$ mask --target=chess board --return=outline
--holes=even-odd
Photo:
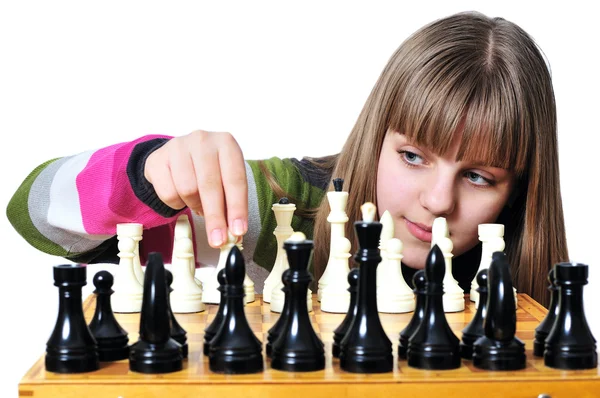
[[[600,368],[580,371],[564,371],[545,367],[542,358],[534,357],[532,352],[535,329],[546,314],[546,309],[528,296],[521,293],[518,297],[517,320],[517,336],[527,344],[527,367],[518,371],[487,371],[475,368],[469,360],[462,360],[461,368],[444,371],[426,371],[409,367],[406,360],[397,361],[397,347],[399,334],[409,321],[413,314],[380,314],[384,329],[393,343],[395,362],[393,372],[378,374],[360,374],[348,373],[340,369],[338,360],[331,356],[332,333],[346,315],[321,312],[315,295],[313,299],[313,310],[310,314],[314,328],[326,345],[326,368],[320,371],[301,373],[285,372],[271,369],[269,360],[265,360],[265,370],[261,373],[246,375],[224,375],[211,372],[208,365],[208,358],[202,354],[204,328],[214,319],[218,306],[209,304],[204,312],[192,314],[176,314],[177,320],[188,333],[189,356],[180,372],[152,375],[130,372],[127,360],[101,364],[100,370],[78,374],[57,374],[45,371],[43,354],[22,379],[19,386],[19,397],[87,397],[177,397],[181,398],[206,396],[257,397],[273,396],[298,397],[350,397],[381,396],[388,394],[408,396],[462,397],[469,396],[501,397],[510,396],[537,397],[543,393],[554,398],[558,396],[579,397],[600,396]],[[264,303],[258,294],[256,301],[246,306],[247,319],[258,338],[266,342],[267,333],[280,314],[270,312],[268,303]],[[460,339],[462,330],[470,321],[475,312],[474,304],[466,298],[466,311],[446,314],[449,324]],[[117,321],[129,332],[130,344],[138,340],[139,314],[116,314]],[[91,295],[83,303],[86,320],[91,321],[95,307],[95,296]]]

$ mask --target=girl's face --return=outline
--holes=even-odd
[[[377,206],[380,217],[387,209],[394,220],[395,236],[403,242],[404,246],[402,262],[409,267],[419,269],[424,268],[426,259],[431,247],[431,229],[434,219],[438,217],[446,217],[453,246],[453,255],[457,256],[474,247],[478,242],[478,224],[495,222],[509,197],[514,183],[514,174],[506,169],[484,166],[478,162],[455,161],[461,134],[457,134],[451,148],[442,156],[435,155],[429,150],[408,141],[405,135],[389,130],[384,140],[378,164],[377,183]]]

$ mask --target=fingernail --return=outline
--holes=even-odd
[[[233,234],[239,236],[243,234],[244,232],[244,224],[242,220],[241,219],[237,219],[235,220],[234,220],[232,228],[233,232]]]
[[[213,245],[215,246],[219,246],[223,244],[223,235],[221,230],[219,229],[214,229],[211,233],[211,240]]]

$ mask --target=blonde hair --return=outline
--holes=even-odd
[[[462,137],[457,160],[482,160],[491,165],[513,170],[517,178],[516,191],[497,222],[505,224],[506,251],[512,267],[513,282],[519,292],[527,293],[544,305],[548,304],[547,272],[554,263],[568,259],[560,188],[555,103],[550,74],[542,55],[532,38],[518,26],[501,18],[488,18],[478,12],[456,14],[425,26],[406,40],[392,56],[375,85],[349,137],[336,160],[332,176],[342,178],[349,193],[347,212],[350,220],[346,225],[346,236],[354,237],[353,222],[360,219],[360,206],[367,201],[376,203],[377,171],[378,159],[387,130],[405,133],[408,139],[426,147],[439,155],[448,149],[459,126]],[[330,211],[327,200],[323,200],[315,216],[313,265],[317,281],[327,263],[330,235],[327,216]],[[351,239],[353,253],[357,248],[356,239]]]

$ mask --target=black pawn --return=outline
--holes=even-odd
[[[208,357],[210,352],[210,345],[211,341],[217,333],[218,329],[223,324],[224,316],[227,312],[227,302],[224,298],[224,291],[226,282],[225,275],[225,269],[223,268],[217,273],[217,278],[219,285],[218,289],[220,293],[220,300],[218,309],[214,319],[209,326],[205,329],[203,350],[203,354]]]
[[[163,261],[161,253],[154,252],[149,254],[144,279],[143,301],[140,318],[139,339],[130,349],[129,362],[131,371],[148,374],[165,373],[174,372],[182,369],[183,358],[181,345],[171,337],[171,330],[168,306],[168,292]]]
[[[548,289],[551,294],[551,298],[549,308],[546,316],[535,330],[535,337],[533,345],[534,347],[533,352],[534,356],[543,357],[545,348],[545,340],[552,328],[556,319],[558,308],[559,292],[555,282],[554,271],[553,267],[549,272],[547,277],[549,284]]]
[[[93,280],[94,285],[96,288],[94,292],[96,295],[96,306],[94,315],[89,325],[90,330],[97,342],[98,352],[100,361],[115,361],[127,359],[129,354],[128,338],[128,334],[120,325],[116,319],[112,310],[110,297],[114,292],[112,288],[114,281],[113,275],[109,272],[104,270],[96,273]]]
[[[515,336],[516,330],[516,305],[508,260],[506,254],[502,252],[495,252],[492,256],[492,261],[488,270],[488,295],[486,313],[484,321],[484,335],[476,340],[473,345],[473,365],[479,368],[487,370],[517,370],[525,368],[526,364],[525,344]]]
[[[425,304],[425,293],[426,295],[425,286],[426,282],[424,269],[423,271],[422,269],[415,272],[413,276],[413,288],[416,298],[415,309],[411,319],[405,328],[400,332],[398,348],[398,357],[402,359],[407,359],[407,351],[409,339],[412,335],[417,330],[423,319]]]
[[[82,303],[82,287],[86,285],[86,266],[79,264],[55,265],[53,270],[54,280],[54,285],[59,288],[59,304],[58,315],[55,327],[47,343],[45,359],[45,367],[47,371],[59,373],[74,373],[96,371],[99,367],[99,358],[97,350],[97,343],[85,321]]]
[[[409,339],[407,354],[407,364],[412,367],[430,370],[439,370],[454,369],[460,367],[461,362],[459,340],[450,328],[445,315],[443,305],[443,281],[445,273],[445,262],[442,251],[436,243],[430,251],[426,261],[425,270],[426,287],[424,312],[422,321],[415,332]]]
[[[227,282],[223,294],[226,301],[227,311],[224,315],[223,323],[210,343],[209,360],[210,371],[228,374],[241,374],[261,372],[263,368],[262,346],[249,326],[244,310],[244,298],[245,294],[243,283],[246,274],[244,259],[238,247],[234,245],[227,258],[225,269],[225,278]]]
[[[381,323],[377,307],[376,286],[376,277],[377,267],[381,260],[379,248],[379,242],[382,226],[380,222],[356,221],[354,226],[359,243],[359,248],[354,258],[355,262],[359,264],[359,282],[357,302],[357,313],[346,335],[340,343],[340,366],[343,370],[354,373],[384,373],[393,371],[393,362],[392,343],[385,332]]]
[[[315,333],[309,317],[306,297],[309,285],[313,279],[308,270],[309,261],[313,247],[313,242],[309,240],[296,241],[288,240],[283,244],[289,264],[289,308],[289,312],[280,332],[273,344],[271,359],[271,368],[280,370],[300,372],[322,370],[325,366],[324,345]]]
[[[460,345],[460,354],[462,358],[468,359],[472,359],[474,342],[480,337],[484,335],[484,320],[487,312],[488,280],[488,269],[483,269],[478,273],[476,278],[478,285],[477,291],[479,294],[479,298],[477,310],[471,321],[462,331],[462,337]]]
[[[584,313],[583,296],[583,286],[588,283],[588,265],[576,263],[559,263],[555,265],[555,280],[559,290],[558,312],[554,324],[545,341],[544,362],[546,366],[559,369],[574,370],[596,368],[598,364],[596,346],[596,341],[591,332]]]
[[[340,344],[343,338],[349,329],[352,322],[357,312],[357,304],[358,288],[359,272],[359,268],[354,268],[349,272],[348,277],[349,288],[347,289],[350,293],[350,301],[348,310],[344,319],[342,322],[334,331],[333,337],[332,352],[333,357],[339,358],[340,352]]]
[[[171,337],[181,345],[183,359],[188,357],[187,333],[184,329],[178,322],[175,317],[172,311],[170,303],[170,295],[173,290],[171,287],[173,280],[173,275],[171,271],[165,270],[166,281],[168,290],[167,299],[168,303],[167,308],[170,321],[170,333]]]
[[[285,286],[281,289],[284,293],[284,304],[280,316],[273,326],[269,329],[267,338],[266,351],[267,357],[271,358],[272,352],[273,344],[282,331],[286,321],[288,319],[290,311],[290,291],[289,286],[291,282],[290,277],[291,270],[287,269],[282,273],[282,281]]]

